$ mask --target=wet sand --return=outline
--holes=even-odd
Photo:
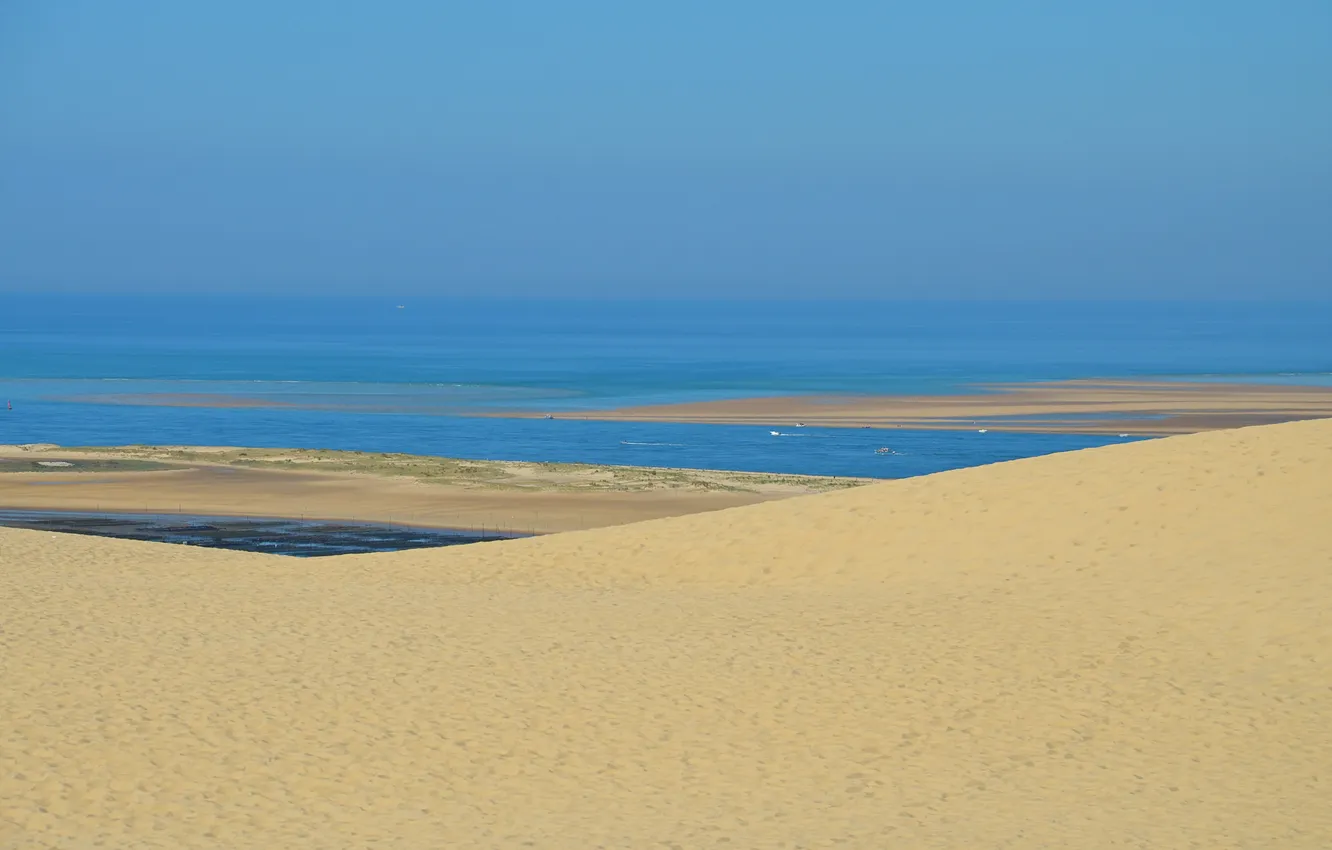
[[[312,560],[0,529],[0,846],[80,848],[792,847],[1257,847],[1331,847],[1332,654],[1332,420],[1193,435],[1048,456],[683,517],[509,542]]]
[[[496,532],[482,533],[391,524],[270,518],[245,518],[173,514],[92,513],[12,510],[0,508],[0,526],[58,533],[90,535],[300,557],[320,557],[460,545],[518,536]]]
[[[950,396],[805,396],[753,398],[558,414],[566,419],[762,425],[788,427],[799,421],[812,426],[963,430],[983,427],[994,431],[1102,434],[1128,433],[1137,436],[1163,436],[1332,416],[1332,387],[1319,387],[1207,383],[1106,381],[1069,381],[978,387],[985,392]]]

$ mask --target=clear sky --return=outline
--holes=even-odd
[[[1332,298],[1332,2],[1325,0],[1042,2],[709,0],[644,3],[583,0],[186,2],[178,0],[0,0],[0,290],[334,292],[338,293],[903,298]]]

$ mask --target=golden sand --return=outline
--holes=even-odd
[[[1202,434],[1046,457],[617,528],[446,549],[307,560],[0,529],[0,847],[450,848],[843,847],[1256,847],[1332,847],[1332,420]]]

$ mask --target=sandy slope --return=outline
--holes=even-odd
[[[456,549],[305,561],[0,529],[0,846],[297,847],[1332,847],[1332,420],[1203,434],[1030,460],[639,525]]]

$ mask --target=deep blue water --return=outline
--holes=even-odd
[[[974,383],[1086,377],[1168,377],[1332,384],[1332,305],[614,303],[221,297],[71,297],[0,294],[0,395],[14,403],[14,411],[0,411],[0,443],[47,442],[66,444],[176,443],[345,448],[483,458],[576,461],[895,477],[1117,441],[1085,436],[780,428],[792,436],[772,437],[767,428],[475,418],[460,414],[482,410],[562,411],[672,401],[795,393],[950,393],[975,391]],[[297,408],[162,407],[120,403],[158,392],[295,404]],[[898,454],[875,455],[886,444]]]

